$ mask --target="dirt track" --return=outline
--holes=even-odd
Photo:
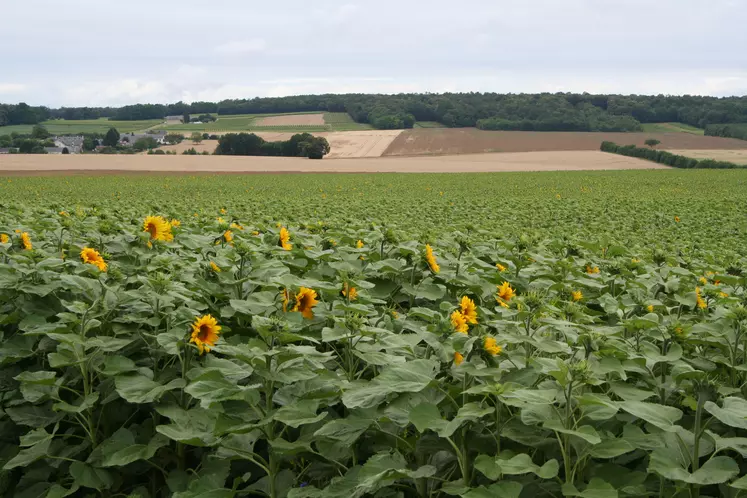
[[[668,169],[663,166],[648,161],[595,151],[574,152],[541,152],[398,158],[363,158],[314,161],[301,158],[246,157],[226,156],[171,156],[127,155],[8,155],[0,156],[0,174],[96,174],[141,172],[146,173],[272,173],[295,172],[428,172],[438,173],[459,172],[545,171],[572,170]]]
[[[644,146],[645,139],[652,138],[660,139],[659,149],[747,149],[747,141],[717,137],[702,136],[686,133],[633,133],[549,132],[514,132],[484,131],[473,128],[461,129],[417,129],[405,131],[396,138],[384,153],[385,156],[436,155],[506,152],[571,151],[598,150],[602,141],[611,141],[621,145],[633,144]]]

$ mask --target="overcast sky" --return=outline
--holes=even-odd
[[[131,0],[112,2],[101,0],[0,0],[0,45],[4,48],[0,65],[0,102],[20,102],[47,106],[120,105],[143,102],[161,103],[317,93],[375,92],[380,93],[466,91],[522,92],[565,91],[604,93],[747,95],[747,0],[279,0],[274,2],[247,0]]]

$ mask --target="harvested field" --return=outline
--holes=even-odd
[[[678,154],[697,159],[711,159],[723,161],[729,161],[734,163],[747,165],[747,150],[671,150],[672,153]]]
[[[216,156],[91,155],[9,155],[0,159],[0,174],[55,174],[132,172],[219,173],[350,172],[430,172],[434,173],[469,172],[590,170],[670,169],[664,166],[639,159],[593,151],[575,152],[540,152],[428,157],[396,158],[339,159],[334,161],[315,161],[298,158]]]
[[[215,150],[218,144],[218,140],[204,140],[199,144],[194,144],[190,139],[186,139],[179,144],[171,145],[164,145],[158,148],[164,151],[174,151],[180,154],[189,149],[194,148],[199,153],[206,151],[212,154]],[[143,153],[147,155],[147,152]]]
[[[473,154],[471,153],[505,152],[564,151],[598,150],[602,141],[611,141],[621,145],[634,144],[643,147],[646,139],[653,138],[660,140],[659,149],[706,149],[710,150],[747,149],[747,141],[717,137],[702,136],[686,133],[646,133],[568,132],[531,132],[485,131],[472,128],[460,129],[416,129],[404,131],[389,147],[383,155],[388,156]]]
[[[325,126],[324,114],[309,114],[287,115],[271,116],[258,119],[252,124],[257,127],[282,126]]]
[[[380,157],[383,153],[403,130],[365,130],[363,131],[333,132],[327,132],[311,133],[315,136],[326,137],[330,144],[331,152],[325,159],[349,158]],[[218,144],[216,140],[205,140],[201,144],[193,145],[191,141],[187,139],[180,144],[171,146],[161,146],[162,150],[173,150],[180,154],[184,151],[193,147],[199,152],[207,151],[213,153]],[[282,141],[287,140],[294,134],[283,132],[253,132],[267,141]]]

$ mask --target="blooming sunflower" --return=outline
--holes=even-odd
[[[679,216],[675,216],[674,219],[674,221],[678,223],[679,221],[680,223],[680,218]]]
[[[358,240],[356,243],[356,248],[360,249],[364,247],[364,244],[362,240]]]
[[[587,264],[586,269],[587,274],[596,274],[600,273],[598,266],[590,267],[592,266],[588,265]]]
[[[707,305],[706,301],[702,298],[701,291],[700,287],[696,287],[695,291],[696,295],[696,304],[699,309],[706,309]]]
[[[499,263],[496,263],[496,268],[497,268],[499,272],[504,272],[507,268],[503,265]]]
[[[234,222],[232,224],[231,222],[230,228],[242,231],[244,230],[244,227],[238,223]]]
[[[291,250],[293,246],[289,242],[290,238],[290,234],[288,230],[284,227],[282,227],[279,234],[279,244],[283,249],[287,251]]]
[[[426,244],[425,249],[425,255],[427,263],[430,268],[434,273],[440,273],[440,268],[434,255],[431,246],[428,244]]]
[[[498,345],[495,339],[491,337],[486,337],[483,342],[483,346],[484,350],[490,354],[490,355],[495,356],[502,352],[502,346]]]
[[[699,279],[699,283],[702,285],[706,285],[707,283],[707,279],[704,277],[702,275]]]
[[[212,261],[210,261],[210,266],[213,271],[217,273],[221,272],[222,271],[220,267],[217,264]]]
[[[729,297],[729,294],[728,294],[724,292],[720,292],[719,295],[721,298],[725,298]]]
[[[501,305],[507,304],[516,294],[515,290],[511,287],[509,283],[504,281],[500,286],[498,286],[497,300],[503,304]]]
[[[4,234],[0,234],[0,243],[2,243],[4,244],[9,242],[9,238],[8,235],[3,233]]]
[[[233,239],[233,234],[231,230],[226,230],[223,235],[223,238],[226,243],[232,243]]]
[[[583,297],[583,294],[581,290],[576,290],[578,291],[573,291],[571,292],[572,300],[575,302],[581,301]]]
[[[455,310],[450,316],[450,320],[453,327],[456,332],[464,334],[468,334],[468,325],[467,320],[463,314],[459,310]]]
[[[143,226],[143,231],[148,232],[151,240],[169,241],[173,240],[173,236],[171,232],[171,226],[162,216],[148,216],[145,220]]]
[[[655,309],[653,305],[648,305],[647,308],[646,308],[649,313],[653,313]]]
[[[354,287],[350,287],[348,283],[345,283],[342,290],[341,291],[342,296],[346,297],[347,298],[351,301],[352,301],[356,300],[358,296],[357,289]]]
[[[317,293],[312,289],[301,287],[299,291],[296,295],[296,303],[293,309],[294,312],[301,312],[304,318],[311,319],[314,317],[312,308],[318,303],[317,298]]]
[[[176,228],[180,227],[181,226],[181,222],[180,221],[176,219],[172,219],[169,223],[170,223],[171,227]]]
[[[454,355],[454,363],[457,367],[458,366],[464,361],[464,358],[462,354],[458,352],[455,352]]]
[[[32,245],[29,234],[26,232],[22,232],[20,235],[22,245],[25,250],[30,250],[32,249]]]
[[[91,264],[96,266],[101,272],[106,272],[108,267],[108,266],[99,252],[92,248],[84,247],[80,254],[82,261],[87,264]]]
[[[191,325],[192,329],[190,342],[195,344],[199,350],[201,354],[208,353],[218,340],[221,328],[217,323],[216,319],[210,315],[206,315],[196,318],[194,323]]]
[[[478,324],[476,306],[473,300],[466,296],[462,296],[460,303],[460,311],[461,313],[469,324]]]

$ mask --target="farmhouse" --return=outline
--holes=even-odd
[[[78,154],[82,152],[84,137],[82,136],[58,136],[53,138],[54,143],[56,148],[67,148],[70,154]]]
[[[143,134],[137,134],[133,133],[121,135],[120,140],[121,145],[134,145],[137,140],[144,138],[152,138],[160,144],[165,144],[164,140],[166,135],[166,131],[160,131],[156,132]]]
[[[169,124],[179,124],[182,122],[183,116],[179,115],[177,116],[166,116],[165,119],[168,125]]]
[[[0,154],[8,154],[10,153],[10,149],[8,148],[0,148]]]

